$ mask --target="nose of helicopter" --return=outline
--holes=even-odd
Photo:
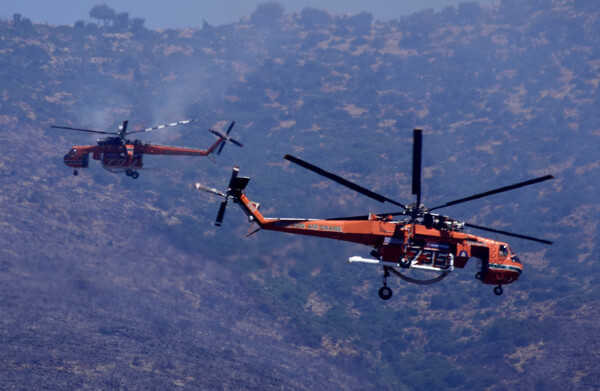
[[[517,256],[512,255],[505,258],[500,265],[495,265],[495,267],[490,266],[491,269],[495,269],[494,274],[496,281],[495,283],[502,284],[507,284],[511,283],[515,281],[519,278],[523,271],[523,266]]]
[[[63,160],[64,164],[70,167],[75,167],[79,162],[74,151],[72,150],[71,150],[66,154],[64,155]]]
[[[88,154],[78,154],[76,149],[71,149],[63,158],[63,162],[68,166],[74,168],[84,168],[88,167]]]
[[[513,271],[519,275],[523,272],[523,266],[519,257],[513,253],[512,253],[510,257],[508,262],[510,270]]]

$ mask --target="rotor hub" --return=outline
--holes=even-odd
[[[417,217],[423,216],[425,214],[429,213],[429,209],[423,204],[419,204],[418,207],[416,203],[414,203],[406,206],[406,214],[410,215],[416,218]]]

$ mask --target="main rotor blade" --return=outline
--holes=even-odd
[[[431,211],[449,206],[450,206],[481,198],[486,197],[491,195],[516,189],[522,187],[545,181],[555,177],[552,175],[547,175],[542,177],[541,177],[518,183],[513,185],[507,186],[493,190],[478,194],[468,197],[451,201],[443,205],[438,206],[428,209]]]
[[[191,120],[185,120],[172,123],[168,124],[161,125],[153,127],[140,130],[136,130],[128,132],[126,133],[128,134],[141,132],[145,132],[155,130],[171,127],[183,124],[187,124],[192,122],[196,122],[199,120],[197,119],[193,119]]]
[[[50,126],[51,128],[62,129],[74,130],[78,131],[94,133],[103,134],[119,134],[116,132],[109,132],[93,130],[88,129],[76,128],[71,127],[59,126],[52,125]]]
[[[334,221],[338,220],[341,221],[348,221],[365,220],[369,219],[369,215],[360,215],[356,216],[350,216],[331,218],[327,218],[323,220]],[[374,215],[382,217],[393,216],[406,215],[406,212],[396,212],[392,213],[380,213],[374,214]]]
[[[404,205],[398,202],[376,193],[334,174],[324,170],[307,162],[293,156],[286,154],[283,158],[316,173],[347,187],[364,195],[380,202],[389,202],[402,208],[407,209]]]
[[[465,223],[465,226],[472,228],[501,234],[514,237],[537,242],[545,244],[552,245],[554,242],[542,239],[524,235],[509,232],[490,228],[476,225],[468,223]]]
[[[422,129],[414,129],[413,146],[413,159],[412,182],[412,194],[417,196],[416,204],[418,208],[420,204],[421,194],[421,176],[422,154]]]

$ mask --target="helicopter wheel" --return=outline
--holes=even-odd
[[[407,257],[403,257],[399,260],[398,264],[403,268],[410,268],[411,264],[411,262]]]
[[[133,172],[133,170],[129,169],[128,168],[125,172],[125,175],[128,176],[132,176]]]
[[[73,173],[74,176],[77,176],[78,175],[78,171],[76,170],[74,170]]]
[[[392,289],[386,286],[384,286],[380,288],[378,293],[380,298],[383,300],[388,300],[392,297],[393,293]]]
[[[133,179],[137,179],[139,177],[139,173],[137,171],[133,171],[131,174],[131,176]]]
[[[495,295],[499,296],[503,294],[503,290],[501,286],[497,286],[496,288],[495,286],[493,290]]]

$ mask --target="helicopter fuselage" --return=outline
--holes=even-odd
[[[111,132],[80,128],[52,125],[51,128],[72,130],[113,136],[98,139],[96,146],[73,146],[63,158],[64,163],[73,169],[73,175],[78,175],[78,169],[88,167],[90,152],[93,159],[101,162],[103,168],[112,172],[123,172],[134,179],[139,177],[137,170],[143,167],[142,159],[144,154],[160,155],[207,156],[213,153],[220,154],[226,142],[230,142],[240,147],[244,146],[229,136],[235,122],[231,123],[226,132],[222,132],[218,130],[209,129],[210,132],[216,135],[218,139],[206,150],[167,146],[144,143],[137,139],[132,141],[125,138],[128,134],[144,132],[172,127],[197,121],[197,119],[180,121],[141,130],[127,131],[128,123],[126,119],[116,132]]]
[[[372,214],[365,220],[328,220],[308,219],[266,218],[258,211],[258,204],[250,201],[243,192],[233,192],[234,201],[239,204],[252,221],[257,222],[261,229],[296,234],[334,239],[367,245],[373,248],[371,255],[375,262],[363,259],[364,263],[375,263],[383,266],[409,268],[447,273],[456,268],[464,268],[471,257],[479,259],[481,263],[481,268],[476,276],[483,284],[502,285],[512,283],[518,279],[523,270],[521,262],[506,243],[463,232],[453,227],[458,224],[449,224],[449,229],[434,228],[419,224]]]
[[[162,155],[197,156],[206,156],[210,154],[224,142],[224,138],[220,138],[206,150],[193,149],[152,144],[142,142],[138,140],[131,141],[127,140],[120,141],[119,137],[108,137],[98,140],[98,145],[86,146],[75,146],[70,149],[68,153],[64,156],[63,160],[66,165],[74,169],[75,176],[78,169],[88,167],[90,154],[94,160],[100,161],[103,168],[111,172],[125,172],[136,179],[137,176],[136,170],[143,168],[143,154]]]
[[[64,156],[63,160],[66,165],[75,169],[82,168],[87,168],[89,164],[89,155],[91,154],[92,159],[99,161],[104,169],[113,172],[122,172],[128,170],[142,169],[143,165],[143,157],[145,145],[137,140],[123,144],[119,144],[111,140],[103,139],[99,141],[97,146],[75,146]]]

